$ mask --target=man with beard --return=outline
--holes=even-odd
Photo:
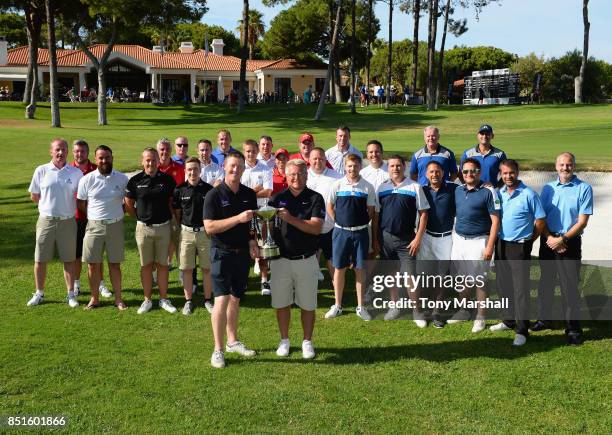
[[[125,192],[125,199],[126,211],[137,220],[135,235],[141,263],[141,278],[144,294],[144,300],[137,313],[143,314],[151,310],[152,306],[153,267],[156,266],[160,298],[159,307],[173,314],[177,310],[167,298],[168,280],[168,248],[170,241],[170,228],[171,214],[170,205],[175,185],[174,179],[169,175],[158,170],[159,162],[159,155],[155,148],[147,147],[142,154],[142,161],[143,171],[133,176],[128,182]]]
[[[82,212],[77,206],[76,218],[77,228],[77,246],[75,268],[74,293],[78,296],[81,290],[80,279],[82,268],[82,259],[83,241],[87,224],[87,214]],[[93,171],[97,168],[95,164],[90,161],[88,157],[89,151],[89,144],[84,140],[74,140],[73,147],[73,153],[74,161],[69,165],[79,168],[84,176]],[[101,265],[100,273],[101,281],[100,279],[99,291],[102,296],[107,298],[112,296],[112,294],[105,285],[103,279],[103,268]]]
[[[83,259],[88,265],[88,274],[91,291],[91,299],[85,309],[93,309],[99,306],[99,289],[101,278],[100,272],[102,267],[104,250],[106,252],[110,278],[115,294],[115,304],[120,311],[128,308],[121,299],[121,270],[120,265],[124,258],[124,213],[123,204],[124,194],[128,181],[127,176],[113,169],[113,158],[112,151],[107,145],[100,145],[95,152],[97,169],[83,177],[80,181],[77,196],[77,207],[88,216],[88,222],[83,244]]]
[[[56,245],[60,259],[64,265],[64,278],[67,290],[68,305],[72,308],[79,306],[74,291],[74,264],[76,257],[76,237],[77,231],[75,218],[76,206],[75,195],[82,172],[78,169],[66,164],[67,149],[68,145],[64,139],[56,138],[51,141],[49,149],[51,157],[51,162],[37,167],[28,190],[31,196],[32,201],[38,204],[39,216],[36,227],[36,242],[34,272],[36,291],[26,305],[31,306],[38,305],[43,301],[47,267],[47,263],[52,260]]]

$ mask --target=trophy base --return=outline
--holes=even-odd
[[[260,247],[260,258],[266,260],[271,259],[275,259],[280,257],[280,252],[278,247],[276,246],[264,246]]]

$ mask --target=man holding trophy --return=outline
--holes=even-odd
[[[276,310],[281,339],[276,354],[282,357],[288,356],[290,351],[289,330],[291,306],[294,302],[301,310],[301,319],[303,330],[302,355],[304,359],[314,359],[315,353],[311,340],[314,327],[319,267],[316,254],[318,247],[318,239],[325,217],[325,206],[323,198],[320,194],[306,187],[307,175],[307,165],[303,160],[293,159],[287,162],[285,171],[288,188],[276,194],[270,199],[268,207],[259,210],[257,214],[261,217],[276,211],[278,225],[273,229],[274,241],[268,240],[260,248],[262,257],[278,255],[271,261],[272,278],[271,283],[272,291],[271,304]],[[262,235],[270,230],[270,216],[265,231],[260,231]],[[274,242],[278,245],[278,254],[275,251]]]

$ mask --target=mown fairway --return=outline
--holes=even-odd
[[[274,354],[278,341],[276,321],[267,297],[259,296],[257,279],[253,278],[241,312],[241,339],[260,353],[253,361],[228,355],[226,370],[211,370],[212,336],[208,313],[201,307],[189,318],[157,309],[141,317],[135,312],[142,299],[133,219],[127,218],[127,257],[123,267],[125,299],[131,309],[119,313],[109,301],[93,313],[82,310],[90,292],[83,273],[84,293],[80,308],[72,309],[65,303],[60,264],[50,264],[45,303],[29,309],[25,305],[33,290],[32,262],[37,211],[26,192],[35,166],[47,162],[50,137],[85,138],[93,147],[105,142],[115,151],[115,167],[124,171],[137,169],[140,150],[163,136],[187,135],[193,145],[201,136],[214,140],[217,128],[230,128],[237,147],[243,139],[269,134],[276,144],[295,150],[298,134],[309,130],[324,149],[334,144],[336,126],[346,122],[353,130],[352,143],[362,149],[367,139],[378,138],[387,152],[410,153],[422,145],[422,128],[430,123],[441,126],[441,142],[458,153],[474,143],[476,128],[485,121],[495,127],[495,144],[529,167],[549,169],[556,153],[567,149],[576,152],[580,168],[612,169],[612,106],[557,106],[495,107],[479,109],[452,108],[429,114],[420,108],[362,109],[353,118],[345,106],[327,107],[325,121],[315,124],[311,120],[316,107],[257,106],[240,118],[224,107],[158,107],[146,104],[113,104],[109,110],[109,126],[97,127],[95,105],[62,105],[62,129],[49,129],[48,105],[39,106],[36,121],[25,121],[21,104],[0,103],[0,136],[5,147],[0,195],[0,291],[2,306],[0,317],[0,415],[67,415],[69,432],[174,433],[231,432],[369,433],[510,432],[581,432],[608,433],[612,425],[610,400],[612,333],[611,323],[586,324],[586,344],[576,348],[566,347],[562,329],[533,335],[523,348],[512,348],[512,332],[471,334],[471,323],[419,330],[411,321],[365,323],[354,315],[355,298],[351,283],[347,283],[347,315],[326,322],[321,318],[334,299],[329,277],[321,284],[314,341],[318,356],[308,364],[301,360],[299,313],[294,310],[292,324],[292,355],[283,361]],[[170,295],[177,308],[183,305],[177,270],[171,272]],[[202,307],[200,293],[195,302]]]

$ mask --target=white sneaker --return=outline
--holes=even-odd
[[[423,319],[413,319],[414,322],[418,328],[423,328],[427,327],[427,321]]]
[[[137,314],[142,314],[146,313],[151,310],[153,305],[151,300],[144,300],[143,302],[137,311]]]
[[[402,311],[398,308],[390,308],[387,312],[384,317],[384,320],[387,321],[394,320],[400,317]]]
[[[74,292],[72,295],[68,295],[67,300],[68,300],[68,304],[71,308],[75,308],[79,306],[79,302],[78,301],[74,295]]]
[[[43,302],[44,294],[37,292],[35,292],[30,300],[27,302],[27,306],[33,306],[38,305]]]
[[[260,275],[261,271],[260,268],[258,260],[257,262],[256,260],[254,266],[253,270],[255,275]]]
[[[74,292],[75,296],[78,296],[80,293],[81,288],[80,281],[81,280],[75,280],[74,283]]]
[[[508,327],[505,323],[501,322],[489,327],[490,331],[496,332],[510,330],[513,328]]]
[[[485,320],[481,319],[475,319],[473,325],[471,332],[472,330],[472,333],[478,333],[482,331],[486,328],[486,325]]]
[[[356,309],[356,313],[358,317],[365,321],[369,321],[373,319],[372,318],[370,314],[368,312],[365,307],[361,306],[358,306]]]
[[[186,301],[186,302],[182,310],[182,314],[188,316],[192,314],[193,310],[193,305],[192,301]]]
[[[212,355],[211,358],[211,366],[215,368],[223,368],[225,367],[225,363],[224,354],[222,351],[219,351],[215,350]]]
[[[332,305],[328,312],[327,311],[324,317],[328,319],[334,318],[340,316],[342,313],[342,309],[341,307],[334,304],[335,305]]]
[[[270,296],[271,294],[271,289],[269,281],[265,281],[261,282],[261,295],[264,296]]]
[[[210,314],[212,314],[214,307],[213,303],[209,301],[205,301],[204,305],[207,310]]]
[[[256,355],[255,351],[247,348],[242,342],[238,341],[230,345],[228,342],[226,345],[226,352],[229,353],[237,353],[240,355],[248,357],[252,357]]]
[[[323,273],[319,270],[318,275],[318,281],[324,281],[324,277]]]
[[[177,310],[171,303],[168,299],[160,299],[159,302],[159,307],[170,313],[175,313],[178,311]]]
[[[280,357],[286,357],[289,355],[290,349],[290,340],[288,339],[281,339],[277,349],[276,351],[276,355]]]
[[[302,349],[303,359],[312,359],[316,356],[315,351],[311,341],[307,340],[303,340],[302,345]]]
[[[112,292],[106,287],[103,281],[101,281],[99,287],[99,291],[101,296],[107,298],[109,298],[113,296]]]
[[[183,285],[183,279],[184,275],[183,270],[179,270],[179,277],[178,279],[180,284]]]
[[[521,334],[516,334],[513,342],[513,346],[522,346],[527,342],[527,338],[525,335]]]

